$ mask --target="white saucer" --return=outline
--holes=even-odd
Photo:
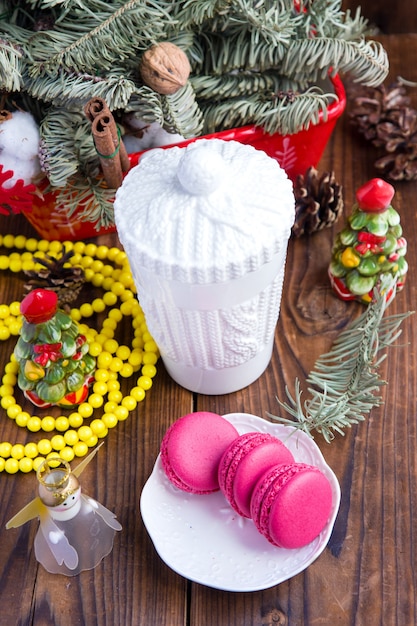
[[[275,424],[250,414],[234,413],[223,416],[235,426],[240,434],[253,431],[267,432],[279,438],[292,452],[296,461],[315,465],[329,478],[333,493],[333,504],[330,519],[322,532],[314,541],[300,549],[284,549],[273,546],[258,532],[251,520],[239,516],[229,505],[221,492],[205,495],[188,494],[173,486],[164,473],[159,455],[155,464],[154,469],[143,489],[140,504],[143,521],[158,553],[165,563],[176,572],[192,581],[221,590],[243,592],[266,589],[286,580],[307,568],[321,553],[328,543],[340,503],[340,486],[334,473],[326,463],[318,447],[308,435],[289,426]]]

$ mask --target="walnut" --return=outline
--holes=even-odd
[[[189,61],[185,53],[177,46],[169,42],[162,42],[152,46],[143,54],[140,65],[140,72],[143,82],[157,92],[164,95],[169,95],[174,93],[186,84],[188,78],[191,70]]]

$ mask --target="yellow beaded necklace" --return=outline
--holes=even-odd
[[[64,242],[41,240],[8,234],[0,237],[0,245],[9,250],[18,250],[0,257],[0,270],[9,270],[14,273],[36,269],[36,261],[32,254],[59,255],[63,249],[74,251],[69,263],[84,267],[86,281],[104,290],[103,297],[81,305],[79,309],[71,309],[71,317],[79,323],[81,333],[85,335],[89,344],[89,353],[98,360],[94,383],[87,399],[70,414],[57,417],[32,415],[22,409],[16,400],[14,391],[17,381],[18,365],[13,353],[5,368],[0,387],[0,405],[10,419],[14,420],[17,426],[26,428],[31,432],[56,433],[50,438],[43,437],[36,442],[14,444],[0,440],[0,470],[10,473],[35,471],[45,458],[58,453],[63,460],[71,462],[75,456],[82,457],[120,421],[126,420],[128,416],[144,398],[156,373],[158,349],[147,329],[145,318],[135,294],[135,287],[126,255],[120,248],[81,242]],[[4,341],[19,334],[21,326],[20,302],[16,301],[9,304],[0,304],[0,340]],[[130,346],[120,345],[114,337],[117,326],[124,316],[131,316],[134,337]],[[137,371],[141,371],[128,395],[123,396],[118,377],[131,378]],[[108,311],[99,331],[88,326],[81,320]],[[101,417],[96,417],[95,412],[101,410]],[[83,422],[91,417],[89,424]]]

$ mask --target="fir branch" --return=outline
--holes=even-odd
[[[164,128],[169,132],[177,133],[181,135],[185,138],[189,138],[197,136],[201,133],[203,126],[203,120],[202,113],[196,101],[194,91],[189,80],[184,86],[175,93],[171,95],[164,96],[162,100],[162,106],[164,114]]]
[[[104,76],[97,76],[82,72],[60,68],[56,76],[46,75],[36,78],[25,75],[24,80],[26,90],[33,97],[48,102],[52,102],[57,106],[63,106],[67,108],[80,107],[92,97],[103,97],[111,110],[120,109],[125,107],[134,92],[138,89],[136,83],[126,75],[126,70],[114,68]]]
[[[23,49],[17,44],[0,38],[0,88],[6,92],[19,91],[22,86],[22,79],[21,75],[23,68],[22,58],[23,56]]]
[[[298,83],[289,80],[273,71],[257,72],[252,72],[243,70],[221,76],[214,76],[198,75],[190,79],[199,102],[212,100],[233,98],[247,96],[258,93],[277,93],[280,91],[297,91],[299,87]]]
[[[351,72],[355,79],[363,84],[371,86],[377,85],[384,81],[389,69],[388,57],[380,42],[352,41],[314,37],[310,39],[300,40],[291,44],[284,58],[281,71],[297,80],[304,80],[308,76],[310,81],[316,81],[319,77],[323,78],[327,75],[330,68],[334,74],[338,72]]]
[[[139,50],[147,49],[151,43],[166,37],[166,29],[170,19],[169,11],[170,3],[153,0],[149,0],[145,3],[141,0],[131,0],[118,6],[96,1],[95,4],[100,5],[100,10],[94,13],[90,6],[88,11],[74,11],[73,17],[56,22],[53,31],[38,32],[31,38],[28,53],[34,60],[30,69],[32,77],[37,77],[46,72],[54,74],[59,67],[94,67],[109,71],[114,64],[131,57]]]
[[[326,112],[329,102],[336,98],[335,94],[324,94],[319,88],[312,88],[301,94],[292,94],[291,98],[285,96],[270,94],[266,97],[261,94],[256,94],[239,99],[230,99],[218,102],[201,103],[205,123],[204,132],[211,133],[223,129],[228,129],[248,124],[253,124],[263,127],[268,134],[279,133],[283,135],[292,134],[312,124],[318,123],[320,111]]]
[[[382,318],[395,293],[387,297],[395,281],[389,285],[383,280],[375,300],[360,317],[339,335],[329,352],[320,357],[306,380],[311,398],[301,403],[302,392],[299,379],[295,381],[294,398],[286,387],[287,403],[277,399],[278,404],[295,420],[268,414],[271,419],[283,423],[290,424],[312,436],[312,430],[320,433],[328,443],[337,433],[343,435],[345,429],[365,419],[365,415],[383,402],[378,392],[386,382],[380,379],[377,370],[387,354],[377,358],[379,352],[394,343],[401,334],[400,325],[412,312]]]
[[[77,211],[77,220],[94,223],[96,230],[114,225],[114,189],[109,189],[103,185],[102,179],[93,179],[82,176],[76,176],[71,180],[69,185],[64,188],[58,190],[57,199],[57,210],[61,210],[66,215],[70,217]]]

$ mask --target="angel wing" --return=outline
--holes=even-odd
[[[31,501],[24,507],[6,523],[6,529],[16,528],[33,519],[41,516],[41,515],[46,508],[39,497],[37,497]]]
[[[95,449],[78,464],[76,468],[72,470],[73,475],[74,475],[78,478],[84,470],[97,453],[100,448],[104,443],[105,442],[101,442]]]
[[[122,528],[121,524],[117,521],[116,516],[109,510],[98,502],[92,498],[88,496],[81,496],[86,499],[90,505],[95,511],[104,521],[108,526],[117,531],[120,531]]]

